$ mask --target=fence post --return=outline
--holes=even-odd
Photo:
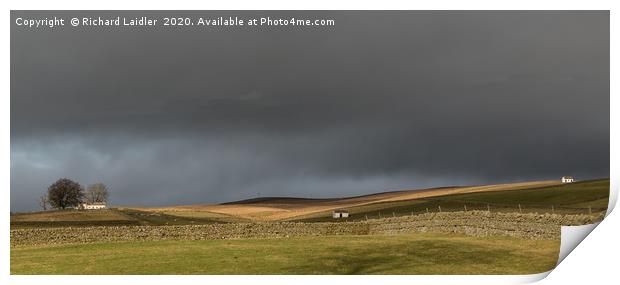
[[[441,210],[441,206],[439,204],[438,208],[439,212],[443,212]]]
[[[592,212],[592,208],[593,207],[589,206],[589,213],[591,216]]]
[[[487,208],[489,213],[490,213],[490,206],[491,205],[487,204]]]
[[[411,214],[411,216],[414,216],[414,211],[412,211]]]
[[[395,212],[393,212],[393,217],[395,217]]]
[[[554,207],[552,204],[551,208],[552,210],[552,214],[554,214]]]
[[[464,207],[464,211],[467,212],[467,208],[465,204]]]
[[[522,209],[520,204],[518,204],[520,214],[521,212],[522,214]]]
[[[366,222],[368,219],[368,217],[366,213],[365,216]]]
[[[381,213],[380,211],[379,214],[379,218],[382,218]]]
[[[429,210],[427,206],[426,211],[426,213],[429,213]]]

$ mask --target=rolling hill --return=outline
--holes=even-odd
[[[319,199],[280,197],[264,197],[220,204],[198,205],[188,205],[152,208],[118,208],[100,211],[51,211],[11,215],[11,227],[46,226],[136,225],[173,225],[241,222],[260,221],[302,221],[309,222],[336,221],[330,217],[333,209],[346,209],[352,214],[347,220],[368,219],[442,211],[487,210],[503,212],[514,212],[518,211],[543,213],[548,212],[572,214],[606,211],[609,193],[609,179],[598,179],[567,184],[563,184],[559,181],[542,181],[474,186],[459,186],[414,190],[393,191],[352,197]]]
[[[137,210],[165,212],[169,214],[210,212],[248,220],[261,221],[271,221],[294,220],[328,216],[333,209],[366,209],[361,207],[367,207],[372,210],[376,207],[381,208],[389,208],[401,205],[415,204],[430,198],[461,194],[466,194],[515,191],[529,189],[537,189],[554,186],[565,187],[560,181],[542,181],[472,186],[459,186],[414,190],[393,191],[353,197],[321,199],[292,198],[284,197],[258,198],[214,205],[190,205],[155,208],[141,208]]]
[[[605,211],[608,205],[609,189],[609,179],[601,179],[565,184],[518,189],[509,191],[502,190],[467,193],[460,193],[437,196],[431,196],[417,199],[374,203],[346,208],[350,213],[349,220],[356,220],[408,215],[430,212],[447,211],[454,211],[477,210],[499,212],[525,212],[571,214],[585,214]],[[310,222],[329,221],[335,221],[330,217],[331,211],[326,211],[294,218],[294,220]]]

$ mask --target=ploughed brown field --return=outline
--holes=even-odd
[[[325,199],[283,198],[260,198],[222,204],[207,204],[176,206],[153,208],[130,208],[142,211],[154,211],[182,215],[184,211],[192,215],[199,212],[216,213],[247,220],[262,221],[276,221],[291,220],[341,208],[347,208],[379,203],[403,201],[457,194],[478,193],[485,192],[518,190],[561,185],[561,181],[555,180],[545,181],[526,182],[476,186],[461,186],[387,192],[361,196],[341,198]]]

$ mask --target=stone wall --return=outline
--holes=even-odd
[[[589,224],[602,220],[602,214],[592,215],[564,215],[527,213],[523,214],[517,213],[491,213],[484,211],[470,211],[468,212],[450,212],[425,214],[408,217],[390,218],[379,221],[368,221],[372,224],[369,234],[394,234],[414,232],[435,232],[458,233],[474,236],[509,236],[528,239],[559,239],[561,225],[578,225]]]
[[[602,219],[602,214],[594,215],[521,214],[515,213],[490,213],[482,211],[419,214],[419,215],[354,222],[306,223],[296,222],[252,223],[241,223],[198,225],[164,226],[113,226],[15,229],[10,231],[11,246],[26,246],[106,242],[161,240],[199,240],[255,238],[279,238],[297,236],[360,235],[385,234],[399,234],[415,232],[435,232],[458,233],[475,236],[510,236],[529,239],[559,239],[561,225],[577,225],[593,223]]]

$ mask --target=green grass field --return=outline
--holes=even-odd
[[[338,236],[267,239],[135,242],[16,248],[11,248],[11,274],[531,274],[551,270],[556,264],[559,251],[559,241],[545,240],[526,240],[504,237],[479,238],[450,234],[419,233],[415,234],[372,236]]]
[[[474,193],[448,195],[429,198],[401,201],[379,203],[347,208],[351,215],[347,220],[359,220],[384,217],[399,216],[423,213],[427,211],[432,212],[438,212],[440,206],[442,211],[464,211],[466,206],[468,210],[489,210],[497,212],[518,212],[520,204],[522,212],[570,214],[581,214],[604,211],[607,209],[609,193],[609,179],[600,179],[540,188],[517,190]],[[294,219],[309,222],[336,221],[344,221],[345,219],[337,220],[331,219],[331,210],[305,217]]]

